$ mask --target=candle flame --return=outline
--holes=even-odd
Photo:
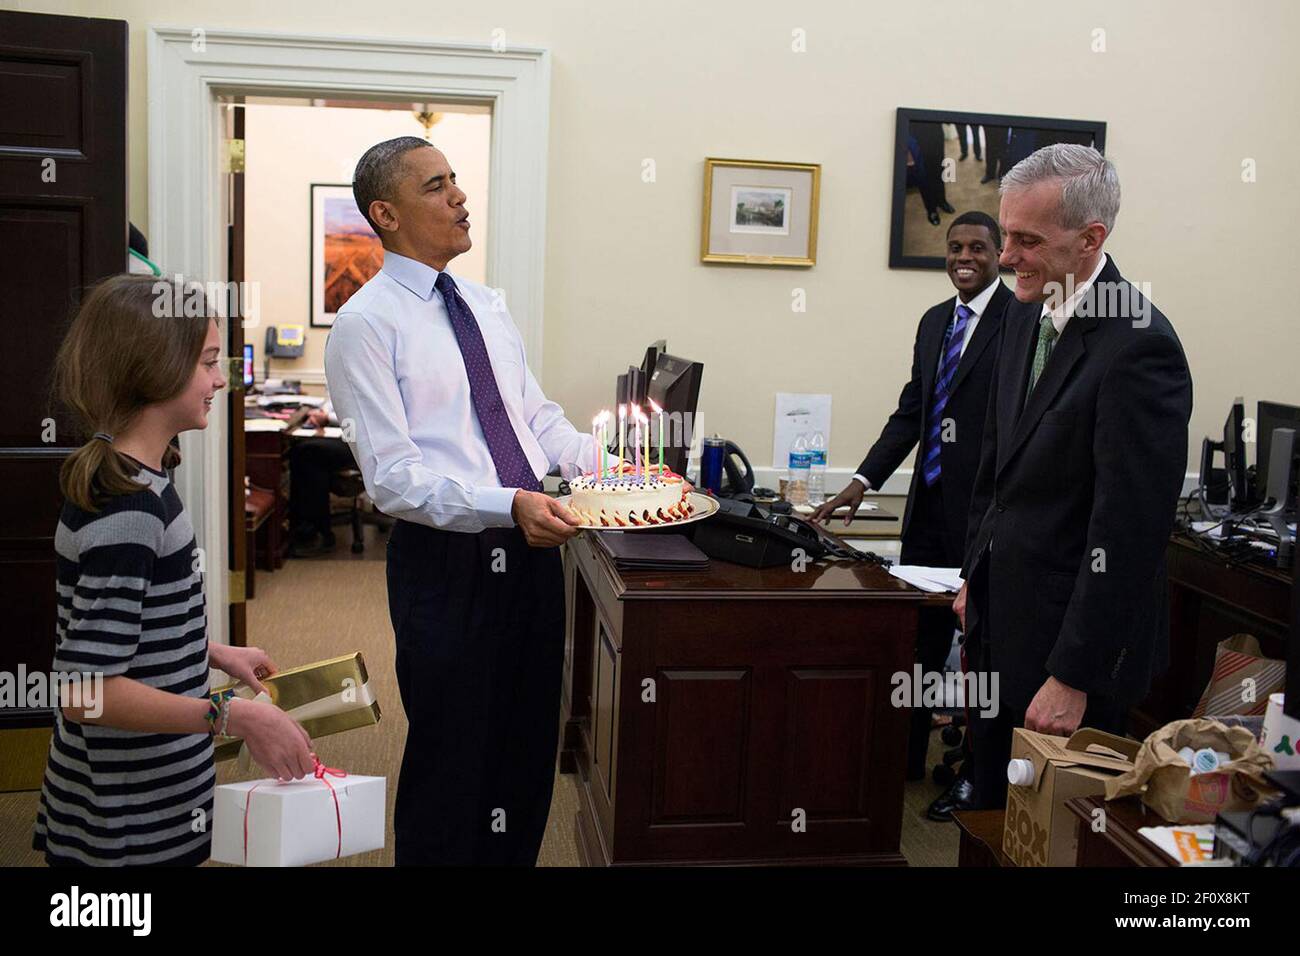
[[[618,406],[619,410],[619,415],[620,419],[625,418],[627,406],[625,404],[621,404]]]
[[[653,399],[647,399],[652,409],[655,414],[662,414],[663,409],[655,403]]]

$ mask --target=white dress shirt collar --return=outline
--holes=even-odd
[[[1048,304],[1044,303],[1040,317],[1051,314],[1053,324],[1058,334],[1063,332],[1078,303],[1097,279],[1107,262],[1107,255],[1103,252],[1096,267],[1087,281],[1076,287],[1073,293],[1055,309],[1049,309]]]
[[[963,304],[973,313],[973,317],[981,316],[989,304],[1000,281],[1000,274],[981,291],[968,302],[962,303],[959,295],[956,299],[954,307],[954,315],[957,307]]]
[[[435,284],[440,273],[427,264],[385,249],[382,270],[404,287],[425,301],[431,300],[435,290]]]

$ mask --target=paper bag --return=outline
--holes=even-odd
[[[1192,713],[1192,717],[1239,715],[1263,716],[1271,693],[1282,690],[1285,677],[1285,661],[1269,659],[1262,656],[1258,640],[1249,634],[1237,634],[1217,644],[1214,668],[1210,681]]]
[[[1111,800],[1133,794],[1141,794],[1142,801],[1170,823],[1213,823],[1217,814],[1226,810],[1248,810],[1271,791],[1262,774],[1272,768],[1272,761],[1249,730],[1242,727],[1228,727],[1217,721],[1206,719],[1187,719],[1170,723],[1148,735],[1139,750],[1132,770],[1106,782],[1106,799]],[[1206,747],[1229,754],[1230,760],[1217,771],[1193,775],[1189,766],[1177,752],[1186,745],[1196,750]]]

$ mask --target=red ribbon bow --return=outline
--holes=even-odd
[[[341,811],[339,806],[337,793],[330,781],[326,779],[327,775],[342,777],[348,776],[347,772],[337,768],[332,768],[322,764],[314,752],[312,756],[314,766],[313,773],[314,778],[323,782],[329,789],[333,798],[336,812],[336,822],[338,841],[335,859],[341,858],[341,840],[342,836]],[[261,784],[257,784],[248,791],[243,822],[244,852],[244,864],[247,865],[248,847],[248,820],[251,807],[251,794]]]

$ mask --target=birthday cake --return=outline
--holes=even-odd
[[[669,524],[685,520],[693,514],[693,509],[682,478],[669,470],[651,467],[648,474],[634,472],[629,469],[618,475],[611,472],[599,477],[593,474],[585,474],[569,482],[572,494],[569,506],[588,526],[618,528]]]

